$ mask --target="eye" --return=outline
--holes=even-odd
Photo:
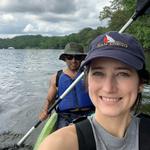
[[[124,77],[129,77],[131,75],[127,72],[119,72],[118,74],[117,72],[117,76]]]
[[[92,74],[94,76],[104,76],[105,74],[101,71],[93,71]]]

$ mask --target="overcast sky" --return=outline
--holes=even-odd
[[[16,36],[14,35],[31,34],[40,34],[44,35],[53,36],[58,35],[58,36],[71,34],[72,33],[76,33],[80,31],[82,29],[86,27],[90,27],[95,28],[99,26],[104,26],[106,25],[106,21],[100,21],[98,17],[99,17],[99,13],[103,8],[104,6],[108,6],[109,4],[109,0],[0,0],[0,38],[9,37]]]

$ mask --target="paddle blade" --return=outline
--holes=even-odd
[[[145,14],[150,14],[150,0],[137,0],[136,11],[137,14],[138,12],[138,16]]]
[[[54,112],[51,116],[50,119],[49,118],[42,130],[38,138],[37,139],[36,144],[35,142],[34,150],[38,150],[38,148],[41,143],[47,136],[53,132],[54,132],[56,125],[58,114]]]

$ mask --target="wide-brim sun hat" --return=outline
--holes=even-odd
[[[86,56],[86,53],[84,53],[84,49],[82,45],[79,44],[74,42],[71,42],[69,43],[65,46],[64,53],[62,53],[59,57],[60,60],[65,60],[67,54],[68,55],[78,55],[82,57],[83,57],[83,60]]]
[[[120,61],[124,63],[137,70],[141,70],[143,67],[145,63],[144,50],[140,43],[132,36],[131,35],[122,33],[123,34],[113,31],[111,31],[98,36],[97,38],[92,41],[89,47],[89,51],[81,67],[82,68],[87,65],[93,60],[97,58],[104,58],[104,57],[108,58],[112,58]]]

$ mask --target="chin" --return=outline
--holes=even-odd
[[[118,110],[117,112],[116,109],[111,110],[113,109],[100,109],[98,110],[100,115],[107,117],[117,117],[121,115],[122,113],[122,112]]]

